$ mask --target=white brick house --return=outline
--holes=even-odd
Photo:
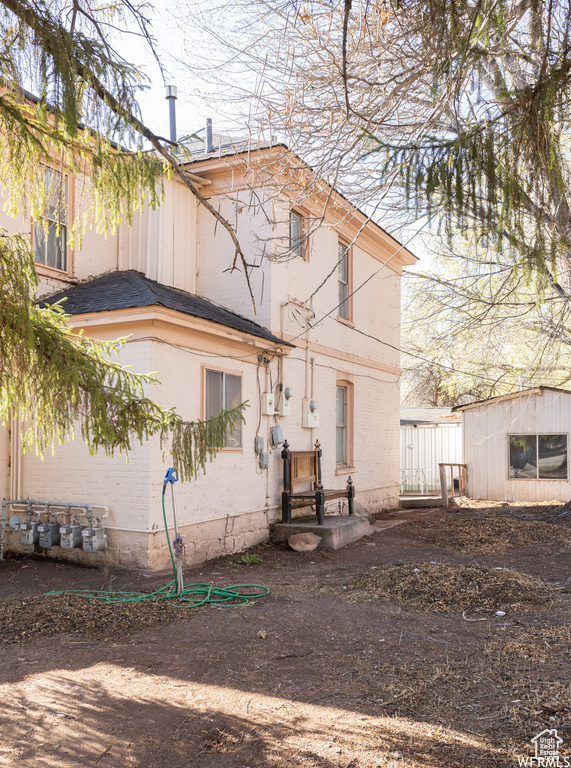
[[[40,297],[66,291],[73,326],[96,338],[130,337],[120,359],[140,371],[157,371],[161,383],[150,388],[150,396],[165,406],[173,406],[187,420],[205,417],[239,399],[250,402],[241,432],[195,482],[177,485],[179,520],[189,564],[237,551],[268,539],[270,524],[279,517],[282,472],[280,452],[269,444],[270,429],[278,423],[293,450],[308,450],[318,437],[323,447],[323,478],[326,488],[343,487],[351,473],[359,502],[373,510],[397,504],[399,491],[399,406],[400,278],[403,265],[414,263],[415,257],[340,195],[333,193],[329,212],[301,246],[295,234],[321,212],[322,200],[306,201],[303,209],[293,210],[286,192],[281,194],[259,182],[254,191],[244,161],[268,160],[273,152],[285,152],[284,148],[227,146],[215,140],[216,150],[208,155],[196,150],[190,170],[203,195],[234,225],[249,261],[259,265],[250,272],[257,312],[253,310],[243,273],[226,271],[235,254],[228,234],[178,180],[166,181],[166,200],[159,210],[146,212],[109,239],[88,231],[79,250],[71,251],[65,243],[55,256],[45,243],[39,251]],[[90,454],[80,441],[64,444],[51,456],[18,455],[16,423],[0,434],[0,487],[4,498],[62,499],[108,506],[108,551],[94,556],[76,550],[54,553],[90,562],[108,560],[125,565],[157,569],[169,566],[160,500],[166,465],[157,438],[135,448],[129,458]],[[263,415],[261,394],[272,393],[278,403],[285,386],[293,389],[289,415]],[[303,428],[302,413],[309,399],[318,402],[319,428]],[[263,438],[270,465],[261,468],[254,438]],[[73,216],[75,179],[67,178],[68,217]],[[18,534],[8,534],[7,548],[21,549]],[[22,220],[15,225],[33,237],[31,224]],[[15,224],[0,214],[0,225],[14,231]],[[354,295],[349,295],[378,269],[378,274]]]

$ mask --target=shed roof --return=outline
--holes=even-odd
[[[540,386],[517,391],[496,397],[473,402],[469,404],[454,406],[451,411],[460,412],[486,405],[498,403],[510,400],[533,395],[541,395],[545,391],[552,391],[571,395],[571,391],[555,387],[540,385]]]
[[[400,412],[400,422],[401,426],[425,425],[434,425],[453,424],[461,422],[461,416],[452,412],[452,408],[448,407],[401,407]]]
[[[51,305],[65,298],[63,308],[67,313],[73,315],[104,312],[122,309],[156,306],[157,305],[195,317],[204,319],[281,345],[293,346],[274,335],[264,327],[196,295],[161,284],[136,271],[114,271],[87,281],[76,286],[42,298],[38,303],[42,305]]]

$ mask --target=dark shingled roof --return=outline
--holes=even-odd
[[[247,319],[198,296],[158,283],[135,271],[116,271],[98,277],[76,286],[41,299],[39,305],[50,305],[64,298],[63,308],[65,312],[72,315],[158,305],[195,317],[200,318],[276,343],[291,346],[292,345],[275,336],[265,328]]]

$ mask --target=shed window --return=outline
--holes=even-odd
[[[541,479],[564,480],[568,478],[567,450],[567,434],[562,434],[510,435],[509,440],[510,461],[509,472],[509,479]]]
[[[242,402],[241,385],[241,376],[219,371],[205,369],[205,418],[208,419],[216,416],[223,410],[230,410],[235,408]],[[226,448],[241,448],[241,423],[239,419],[233,429],[227,429]]]

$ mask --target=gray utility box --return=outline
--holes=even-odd
[[[22,545],[27,546],[33,546],[39,543],[40,536],[39,527],[39,523],[37,522],[26,521],[20,525],[20,540]]]
[[[43,523],[39,525],[39,545],[44,548],[48,548],[60,545],[60,525],[57,523]]]
[[[103,528],[95,527],[88,527],[83,529],[82,533],[83,537],[83,550],[86,552],[93,553],[100,551],[105,550],[107,545],[107,539]]]
[[[60,544],[61,548],[68,550],[76,548],[81,548],[83,542],[82,529],[79,524],[70,524],[68,525],[61,526],[60,531],[60,537],[61,535]]]

